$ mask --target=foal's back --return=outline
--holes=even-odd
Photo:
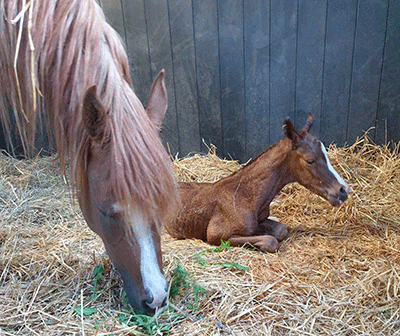
[[[180,239],[189,238],[195,238],[203,240],[206,240],[207,236],[207,229],[208,223],[211,218],[216,202],[216,194],[212,192],[215,184],[207,183],[189,183],[181,182],[178,184],[179,192],[179,198],[180,200],[177,205],[178,209],[176,213],[170,215],[166,222],[165,226],[168,232],[172,237]]]

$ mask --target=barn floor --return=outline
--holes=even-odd
[[[0,335],[287,335],[400,335],[399,315],[400,307],[400,165],[399,145],[394,149],[373,145],[365,138],[346,148],[330,147],[328,152],[333,165],[354,190],[349,199],[341,208],[333,208],[325,201],[296,184],[284,188],[274,202],[271,214],[292,229],[277,254],[265,254],[249,248],[212,247],[197,240],[175,240],[163,234],[164,270],[170,285],[169,305],[153,317],[133,315],[123,297],[120,280],[106,256],[100,239],[86,226],[79,209],[61,175],[57,161],[47,158],[37,158],[27,161],[19,161],[0,154]],[[237,162],[217,159],[212,148],[206,156],[197,155],[174,161],[177,176],[182,180],[214,181],[239,168]]]

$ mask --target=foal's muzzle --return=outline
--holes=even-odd
[[[345,202],[347,200],[348,196],[348,194],[346,190],[345,191],[345,187],[342,186],[339,191],[339,193],[338,197],[341,202]]]
[[[351,190],[351,188],[347,185],[341,185],[338,191],[334,193],[328,195],[327,199],[331,204],[333,206],[339,206],[343,204],[348,198],[348,195]]]

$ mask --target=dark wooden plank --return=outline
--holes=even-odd
[[[355,45],[350,102],[349,109],[349,120],[347,132],[347,143],[353,144],[357,136],[362,136],[370,127],[375,127],[381,72],[384,41],[386,28],[387,8],[387,2],[380,0],[365,0],[359,2],[357,25],[355,39]]]
[[[269,28],[270,20],[270,1],[262,1],[244,0],[244,6],[245,62],[245,75],[246,117],[246,158],[255,157],[269,145],[269,134],[270,130],[269,125],[270,118],[269,93],[269,78],[270,32]]]
[[[302,127],[309,112],[313,114],[315,122],[311,132],[320,138],[321,103],[324,45],[326,22],[326,12],[327,0],[300,0],[299,4],[297,62],[296,87],[296,114],[295,119],[297,128]]]
[[[384,59],[379,101],[378,118],[376,137],[376,142],[382,144],[386,141],[390,141],[399,142],[400,140],[400,53],[400,2],[396,0],[389,0],[389,10],[386,41],[384,53]]]
[[[191,152],[200,150],[200,138],[199,121],[197,101],[197,92],[194,43],[193,20],[192,6],[191,1],[169,0],[169,14],[171,37],[173,56],[173,66],[177,113],[180,136],[180,154],[183,156]]]
[[[6,137],[5,132],[1,123],[0,124],[0,150],[7,150],[8,148],[6,140]]]
[[[102,0],[101,5],[104,13],[106,17],[107,21],[118,33],[121,37],[124,42],[125,44],[126,42],[125,30],[123,16],[123,11],[120,0],[114,1],[116,0]]]
[[[284,117],[290,117],[294,123],[295,117],[294,111],[295,107],[295,87],[296,41],[297,17],[297,0],[282,1],[278,0],[271,0],[271,47],[270,89],[270,143],[274,143],[282,137],[282,125]]]
[[[328,1],[325,55],[323,81],[323,97],[321,117],[321,140],[327,145],[334,142],[341,146],[346,142],[346,133],[348,122],[348,112],[352,65],[353,45],[355,30],[357,0],[339,0],[335,1]]]
[[[222,126],[224,146],[224,155],[232,157],[241,161],[245,161],[245,117],[244,94],[244,76],[243,41],[243,21],[242,0],[236,0],[226,1],[220,0],[218,3],[219,25],[220,55],[220,65],[222,115]]]
[[[146,105],[149,91],[152,81],[152,75],[150,65],[150,59],[146,25],[144,7],[145,9],[143,0],[137,0],[133,1],[129,0],[121,0],[124,13],[123,12],[124,17],[126,36],[127,41],[126,46],[129,61],[131,78],[137,95],[143,104]]]
[[[165,67],[166,73],[166,86],[168,93],[168,110],[164,119],[161,131],[161,137],[164,143],[168,144],[172,154],[174,155],[180,151],[179,142],[179,130],[177,118],[173,68],[171,47],[169,22],[168,17],[168,6],[166,0],[144,0],[150,55],[150,65],[153,79],[161,69]]]
[[[193,1],[194,34],[195,40],[196,62],[196,69],[198,93],[198,108],[199,114],[200,136],[208,145],[212,144],[216,146],[218,155],[223,155],[222,127],[221,120],[221,102],[220,85],[219,62],[218,29],[218,9],[217,0],[204,0],[202,1]],[[201,145],[201,151],[207,151],[203,143]]]

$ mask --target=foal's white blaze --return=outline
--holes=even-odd
[[[333,174],[340,184],[345,188],[346,192],[349,192],[349,187],[346,183],[336,171],[332,166],[329,160],[326,149],[323,143],[320,140],[321,148],[321,149],[325,157],[329,171]]]
[[[166,291],[167,285],[166,281],[159,268],[153,240],[152,233],[149,222],[148,222],[139,211],[132,217],[132,228],[139,245],[141,253],[140,262],[140,268],[144,287],[153,297],[153,302],[148,304],[150,308],[155,309],[161,306],[166,297],[167,293]]]

